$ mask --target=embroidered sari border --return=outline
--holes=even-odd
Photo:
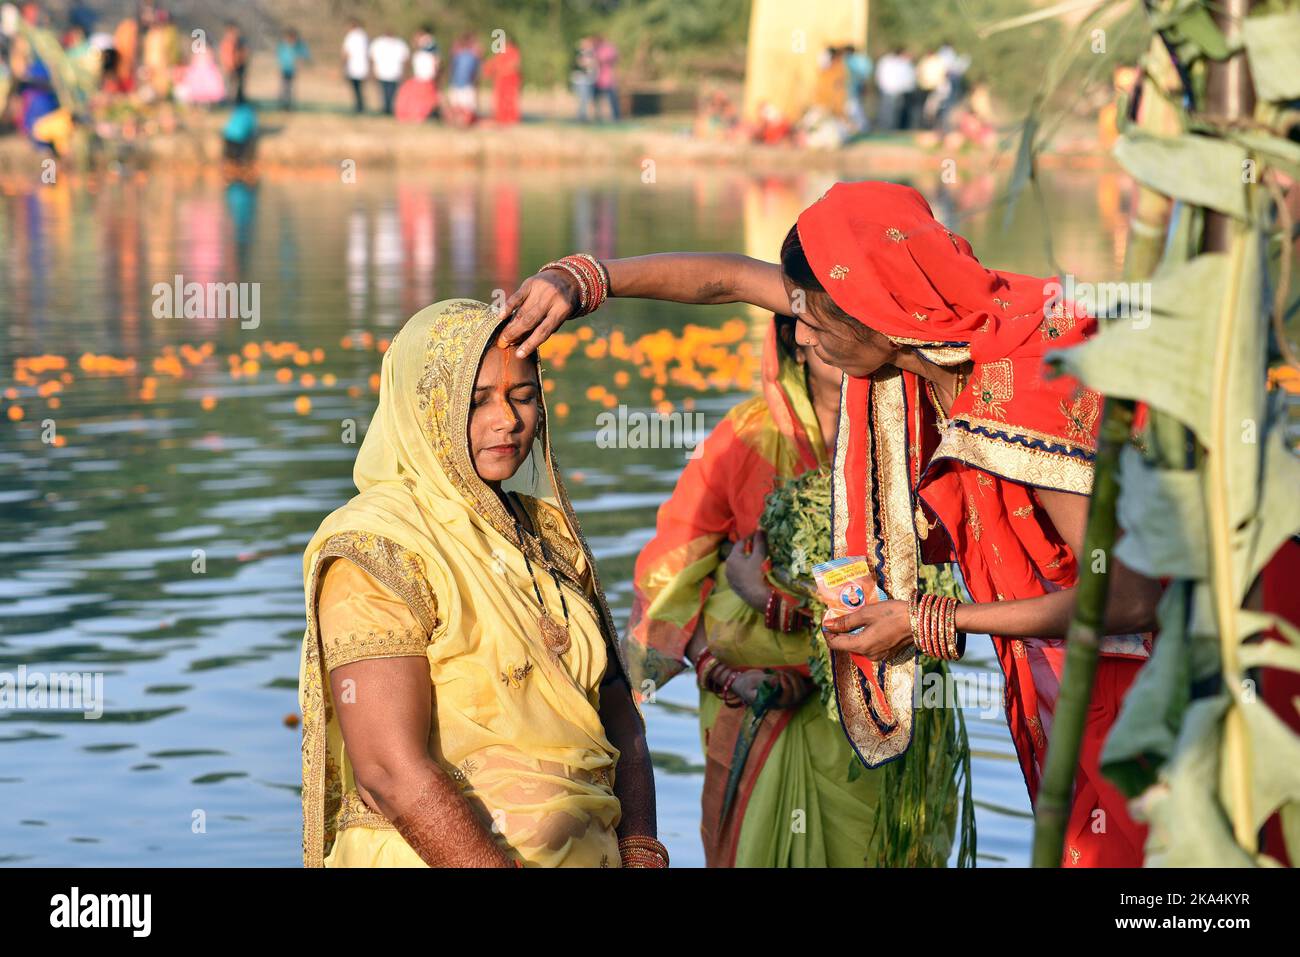
[[[960,416],[951,419],[931,460],[931,466],[940,460],[954,459],[1002,477],[1031,486],[1084,494],[1090,493],[1092,487],[1095,453],[1090,449],[1065,442],[1056,437],[1030,431],[1008,429],[1004,424]]]

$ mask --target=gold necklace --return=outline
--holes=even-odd
[[[550,562],[544,539],[539,534],[537,538],[545,564],[552,577],[558,593],[564,616],[563,625],[550,614],[535,577],[532,565],[524,542],[523,530],[518,518],[511,509],[519,546],[540,608],[538,624],[543,643],[551,653],[559,657],[566,653],[571,646],[569,613],[559,576]]]
[[[937,419],[936,426],[941,432],[947,427],[949,420],[948,416],[945,412],[938,396],[936,387],[932,380],[926,379],[926,386],[927,394],[935,410]],[[965,382],[965,373],[954,373],[953,403],[963,390]]]
[[[925,379],[927,395],[931,402],[936,414],[936,428],[941,433],[946,430],[949,420],[938,397],[936,388],[932,380]],[[915,522],[919,538],[923,541],[927,539],[930,531],[937,527],[938,523],[930,523],[925,514],[918,491],[915,508]],[[953,401],[961,394],[965,380],[965,374],[959,372],[955,374]],[[918,461],[917,465],[918,477],[922,464]]]

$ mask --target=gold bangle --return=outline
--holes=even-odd
[[[635,835],[619,839],[618,844],[620,855],[626,864],[633,862],[631,866],[668,868],[669,864],[668,851],[661,842],[654,838],[642,835]]]
[[[588,253],[577,253],[575,256],[588,262],[593,266],[600,286],[599,291],[600,294],[597,303],[598,306],[608,299],[609,292],[608,275],[603,265],[592,255]]]
[[[921,594],[919,590],[913,592],[909,600],[909,623],[912,640],[914,645],[920,651],[920,646],[918,634],[918,610]]]
[[[959,599],[953,598],[950,603],[948,619],[947,632],[950,654],[950,660],[958,660],[961,655],[958,642],[956,626],[955,622],[957,610],[960,604]]]
[[[937,596],[928,594],[923,597],[922,612],[922,630],[924,638],[924,645],[926,654],[933,658],[939,658],[940,654],[937,646],[938,632],[936,615],[937,601]]]

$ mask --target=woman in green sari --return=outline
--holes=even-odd
[[[840,372],[794,342],[794,319],[777,317],[768,333],[763,353],[762,393],[734,407],[689,460],[671,498],[659,509],[656,535],[639,556],[635,571],[635,600],[625,646],[633,686],[647,695],[692,665],[699,683],[702,744],[706,759],[701,830],[709,867],[852,867],[901,860],[942,865],[951,849],[956,793],[921,830],[907,836],[911,849],[882,846],[900,835],[899,827],[879,827],[883,787],[898,777],[899,769],[864,770],[854,755],[836,717],[812,679],[809,662],[817,659],[811,618],[798,610],[797,600],[768,584],[765,540],[759,524],[768,494],[780,483],[829,466],[839,412]],[[915,769],[928,769],[934,756],[925,745],[909,757]],[[934,742],[951,753],[951,730]]]

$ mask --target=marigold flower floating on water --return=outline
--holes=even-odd
[[[691,395],[671,402],[665,388],[670,385],[694,391],[753,391],[759,370],[759,354],[750,340],[750,325],[739,317],[716,327],[687,324],[679,334],[664,328],[630,339],[619,329],[603,334],[590,325],[554,333],[538,352],[548,368],[560,370],[579,348],[620,392],[632,384],[634,371],[641,380],[649,380],[651,406],[664,415],[676,409],[694,410],[695,403]],[[71,365],[95,376],[132,378],[141,366],[151,372],[133,389],[138,402],[155,402],[161,378],[184,378],[216,354],[216,343],[208,340],[199,344],[164,344],[154,356],[121,357],[87,352],[72,358],[51,354],[14,358],[13,383],[1,393],[12,405],[5,411],[11,421],[20,421],[28,414],[17,402],[26,390],[43,400],[50,410],[62,407],[61,393],[75,381]],[[225,355],[231,380],[256,379],[266,364],[278,384],[288,386],[296,381],[302,389],[337,387],[338,375],[305,369],[325,361],[327,350],[290,341],[247,342]],[[571,402],[555,402],[550,409],[558,419],[571,414],[572,388],[582,388],[586,400],[609,410],[617,406],[621,397],[604,384],[580,386],[548,378],[542,382],[547,395],[565,395]],[[338,342],[344,350],[387,350],[391,340],[363,331],[343,335]],[[1300,381],[1283,373],[1273,376],[1272,383],[1293,392],[1300,388]],[[310,414],[312,404],[306,394],[296,397],[293,408],[300,415]],[[205,412],[217,406],[216,396],[205,392],[198,402]],[[380,374],[375,370],[365,380],[372,394],[380,389]],[[366,387],[353,383],[345,389],[351,399],[361,398]],[[608,372],[611,363],[627,365]]]

